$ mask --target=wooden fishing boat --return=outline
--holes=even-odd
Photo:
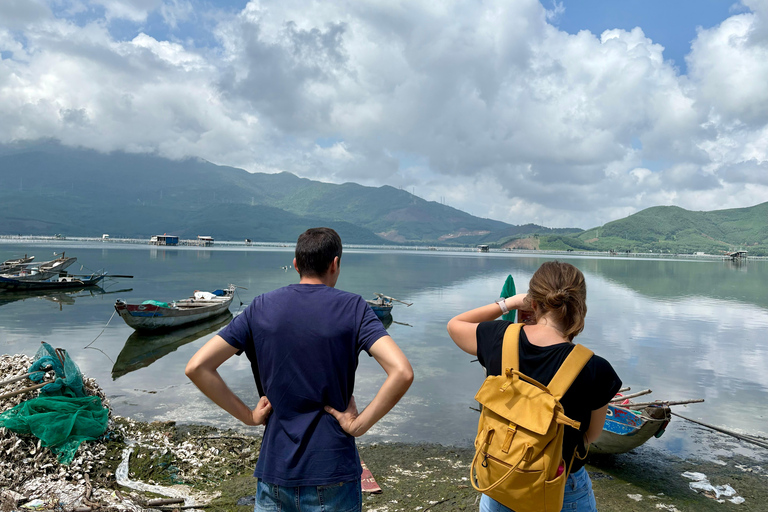
[[[30,261],[22,263],[17,263],[12,267],[0,273],[4,277],[20,281],[40,281],[49,280],[54,277],[61,274],[70,266],[78,260],[74,257],[67,257],[62,252],[58,257],[52,260],[40,263],[35,263],[31,261],[34,257],[29,258]]]
[[[111,373],[113,380],[133,371],[146,367],[182,346],[195,341],[205,336],[218,331],[229,323],[233,318],[231,312],[227,310],[218,316],[193,324],[189,324],[178,329],[160,334],[135,331],[129,336],[114,364]]]
[[[12,277],[0,276],[0,290],[15,291],[61,290],[68,289],[77,289],[96,285],[106,277],[105,272],[88,276],[66,275],[40,280],[34,280],[20,279]]]
[[[31,263],[35,257],[33,256],[30,257],[25,254],[24,257],[20,258],[6,260],[0,264],[0,274],[12,272],[20,266],[24,264]]]
[[[379,319],[382,319],[387,316],[391,316],[391,312],[393,308],[393,304],[392,301],[387,299],[382,296],[379,296],[375,299],[371,299],[365,300],[371,307],[376,314]]]
[[[377,299],[367,299],[366,301],[371,307],[379,319],[383,319],[388,316],[390,316],[395,302],[401,303],[411,307],[412,303],[408,303],[380,293],[375,293]]]
[[[639,409],[635,409],[620,405],[609,404],[603,431],[599,438],[591,444],[590,453],[611,454],[625,453],[640,446],[653,437],[660,437],[671,419],[671,411],[668,404],[662,402],[658,404],[648,405]]]
[[[228,288],[210,293],[197,291],[189,298],[168,303],[149,300],[141,304],[129,304],[119,298],[114,305],[117,312],[129,326],[139,331],[152,331],[177,328],[202,321],[226,313],[234,297],[235,286],[230,284]]]

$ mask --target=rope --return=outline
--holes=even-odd
[[[768,449],[768,439],[756,436],[745,434],[740,434],[730,430],[721,428],[682,416],[675,412],[671,411],[671,414],[691,422],[736,438],[761,447],[767,449]]]
[[[95,347],[90,347],[103,333],[111,321],[115,314],[116,314],[117,310],[114,310],[110,318],[107,322],[104,327],[98,335],[87,345],[82,348],[86,349],[90,348],[99,351],[103,354],[114,364],[114,362],[104,351],[100,349]]]

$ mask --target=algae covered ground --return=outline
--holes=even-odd
[[[707,459],[683,459],[645,445],[634,452],[613,456],[591,456],[587,467],[593,482],[599,510],[620,512],[649,511],[768,511],[768,453],[751,452],[748,456],[740,453],[730,441],[724,442],[714,437],[709,441],[721,455]],[[447,447],[436,444],[359,443],[359,453],[383,491],[377,494],[363,494],[364,510],[372,512],[477,510],[480,496],[469,484],[469,465],[474,454],[469,447]],[[260,438],[201,427],[177,426],[171,423],[150,425],[175,442],[192,441],[214,456],[202,466],[192,467],[169,451],[137,450],[131,461],[131,473],[135,479],[148,479],[158,483],[185,484],[211,497],[207,510],[252,511],[256,480],[251,475],[259,452]],[[684,475],[706,475],[703,490],[697,491],[689,486],[694,480]],[[730,487],[733,493],[716,499],[716,494]]]

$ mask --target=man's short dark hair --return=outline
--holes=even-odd
[[[321,277],[326,274],[335,257],[341,258],[342,252],[341,238],[335,230],[325,227],[309,229],[300,235],[297,242],[295,251],[296,265],[300,275],[310,277]]]

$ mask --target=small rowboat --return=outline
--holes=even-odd
[[[4,276],[0,276],[0,290],[21,291],[54,290],[78,289],[96,285],[107,276],[101,273],[88,276],[62,275],[51,279],[41,280],[27,280]]]
[[[222,314],[201,322],[187,325],[173,331],[160,333],[154,332],[145,333],[140,331],[134,331],[128,338],[121,351],[118,355],[111,372],[113,380],[135,370],[146,367],[182,346],[195,341],[209,334],[217,332],[232,320],[232,314],[227,310]]]
[[[376,314],[379,319],[381,319],[387,316],[391,316],[391,312],[393,307],[392,301],[387,299],[382,296],[379,296],[375,299],[370,299],[366,301],[371,307]]]
[[[407,306],[411,306],[413,304],[379,293],[375,293],[377,299],[370,299],[366,300],[376,314],[379,319],[385,319],[386,317],[391,316],[391,312],[395,302],[399,302]]]
[[[664,432],[671,418],[671,411],[669,405],[662,403],[650,405],[638,410],[624,407],[620,405],[609,405],[603,430],[599,438],[591,444],[590,453],[612,454],[625,453],[640,446],[652,437],[660,437]]]
[[[154,331],[168,329],[173,329],[212,318],[227,312],[234,296],[235,286],[230,284],[228,288],[210,293],[197,291],[189,298],[168,303],[153,301],[146,301],[141,304],[129,304],[119,298],[114,307],[117,312],[129,326],[139,331]]]

